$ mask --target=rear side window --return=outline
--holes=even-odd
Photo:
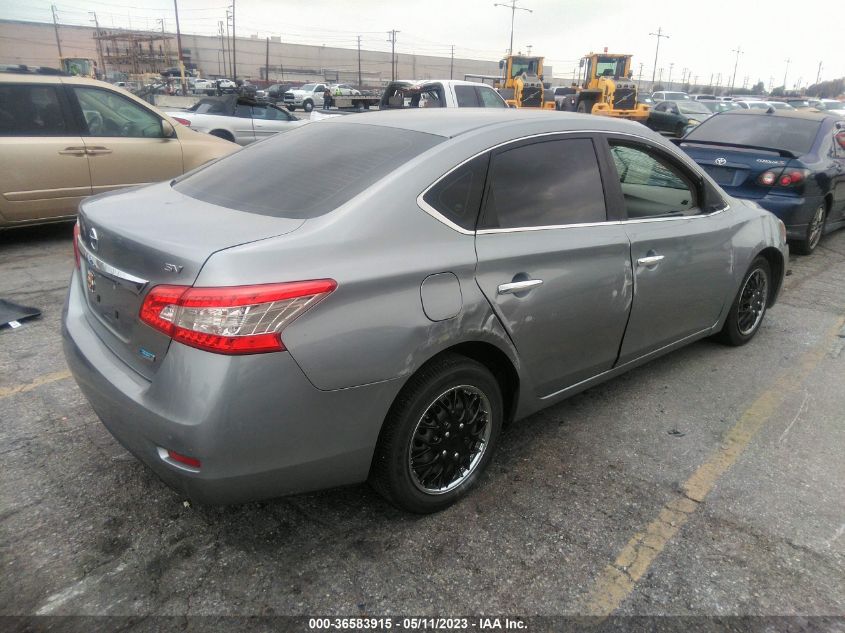
[[[820,127],[820,121],[773,115],[752,116],[739,114],[728,114],[724,116],[712,117],[695,128],[683,138],[686,142],[709,141],[784,150],[800,155],[808,153],[813,145]]]
[[[492,229],[503,228],[525,228],[606,221],[606,208],[598,162],[592,141],[588,139],[563,139],[532,143],[502,152],[494,156],[490,169],[488,195],[480,228]]]
[[[61,108],[56,88],[52,86],[24,85],[1,85],[0,90],[0,136],[64,136],[70,133]]]
[[[267,216],[300,219],[317,217],[342,205],[400,166],[444,140],[439,136],[388,127],[324,121],[309,124],[279,135],[228,156],[178,181],[174,186],[177,191],[199,200],[224,207]]]
[[[499,94],[490,88],[484,87],[476,87],[481,103],[481,107],[491,107],[506,108],[507,105]]]
[[[459,85],[455,85],[454,88],[458,107],[477,107],[481,104],[479,104],[477,92],[473,86]]]
[[[453,223],[467,230],[475,229],[484,186],[489,156],[485,154],[462,165],[436,183],[422,198],[425,202]]]

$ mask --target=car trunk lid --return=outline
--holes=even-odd
[[[157,284],[192,286],[205,262],[214,252],[291,232],[303,224],[304,220],[253,215],[199,201],[173,190],[168,182],[139,189],[111,193],[88,200],[81,205],[79,216],[79,240],[81,280],[85,291],[88,321],[106,345],[119,357],[142,376],[151,379],[168,351],[171,341],[169,337],[141,322],[138,315],[145,296]]]
[[[772,185],[765,185],[760,182],[760,176],[769,170],[779,174],[784,168],[801,166],[798,161],[775,150],[722,145],[717,146],[691,141],[680,143],[680,147],[689,155],[723,188],[730,194],[738,197],[754,199],[762,198],[772,189]]]

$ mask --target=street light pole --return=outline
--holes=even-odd
[[[786,88],[787,76],[789,65],[791,60],[792,59],[788,58],[784,61],[786,62],[786,67],[784,75],[783,85],[784,91],[784,95],[786,92]]]
[[[657,69],[658,54],[659,52],[660,39],[664,38],[668,39],[670,36],[663,34],[662,27],[659,27],[657,33],[650,33],[649,36],[655,36],[657,39],[652,80],[652,89],[655,81],[655,76]]]
[[[730,90],[732,94],[734,89],[739,57],[743,52],[739,45],[736,49],[732,49],[732,52],[736,53],[735,65],[731,82],[731,86]]]
[[[512,12],[511,26],[510,37],[509,56],[513,56],[513,40],[514,30],[515,10],[522,10],[533,14],[532,10],[522,7],[517,6],[517,0],[511,0],[510,4],[494,3],[494,7],[501,6],[501,7],[510,8]]]

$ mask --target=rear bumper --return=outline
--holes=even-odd
[[[167,483],[196,502],[216,504],[235,503],[361,482],[367,478],[374,449],[384,417],[399,387],[397,380],[338,391],[319,391],[308,380],[287,352],[246,356],[229,356],[207,353],[174,342],[152,381],[145,380],[116,357],[101,341],[88,323],[78,275],[74,272],[63,316],[64,352],[73,375],[98,416],[116,439]],[[162,458],[162,448],[200,459],[201,467],[195,471]]]
[[[770,194],[755,200],[765,209],[783,221],[787,229],[787,235],[789,239],[801,239],[805,237],[807,226],[811,219],[814,212],[823,201],[822,197],[790,197]]]

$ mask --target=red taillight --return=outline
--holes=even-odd
[[[73,233],[73,249],[75,260],[75,265],[77,269],[81,268],[80,256],[78,243],[80,234],[80,228],[78,220],[74,226]]]
[[[761,185],[770,186],[774,184],[777,179],[777,175],[772,171],[770,170],[763,173],[759,176],[758,181]]]
[[[192,468],[201,469],[201,463],[198,459],[181,454],[171,450],[167,450],[167,457],[172,460],[181,464],[188,466]]]
[[[175,340],[196,348],[223,354],[247,354],[280,351],[285,349],[280,337],[281,331],[300,315],[318,303],[336,288],[336,281],[329,279],[272,284],[210,288],[164,285],[155,287],[147,294],[139,313],[141,321],[163,332]]]
[[[176,116],[172,117],[171,118],[184,126],[189,127],[191,126],[191,121],[180,117],[174,117]]]
[[[799,170],[786,170],[779,179],[778,184],[785,187],[797,185],[803,183],[806,174]]]

